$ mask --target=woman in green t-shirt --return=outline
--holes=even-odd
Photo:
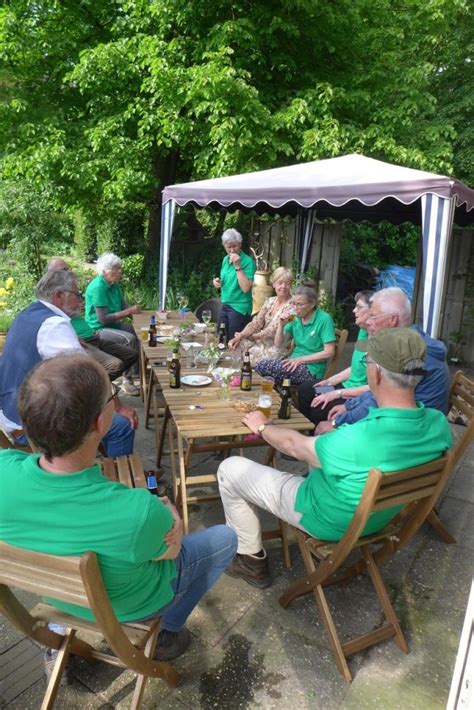
[[[119,283],[121,276],[121,258],[111,253],[105,253],[98,258],[96,265],[97,275],[88,285],[85,295],[85,318],[88,324],[100,339],[107,340],[132,347],[136,350],[138,363],[138,342],[132,325],[123,320],[140,312],[141,307],[137,305],[130,306],[125,300]],[[122,390],[127,394],[136,396],[141,391],[134,384],[132,378],[132,370],[138,366],[134,365],[131,369],[123,373]]]
[[[337,405],[344,404],[347,399],[358,396],[369,390],[367,379],[366,362],[362,352],[354,349],[350,366],[344,370],[318,382],[308,381],[301,384],[298,389],[298,410],[317,425],[322,421],[326,421],[332,408]],[[355,293],[355,306],[353,310],[356,324],[359,328],[358,340],[364,339],[368,337],[366,326],[370,311],[370,305],[373,292],[368,290]],[[326,392],[316,393],[314,387],[323,387],[330,389]]]
[[[285,315],[281,317],[275,336],[275,347],[280,348],[285,345],[285,341],[292,340],[294,346],[290,355],[282,359],[263,359],[255,365],[255,370],[262,376],[272,376],[278,384],[285,378],[289,378],[293,385],[299,384],[307,380],[320,379],[324,374],[328,360],[334,356],[336,338],[333,319],[330,314],[317,308],[317,294],[313,285],[301,284],[292,291],[292,302],[296,312],[296,317]]]
[[[219,277],[213,278],[213,284],[216,289],[220,289],[221,293],[222,308],[220,318],[221,322],[225,325],[227,341],[234,338],[236,332],[241,332],[251,320],[252,304],[252,288],[256,265],[253,259],[242,251],[242,235],[234,228],[225,230],[222,236],[222,243],[227,255],[223,259]]]

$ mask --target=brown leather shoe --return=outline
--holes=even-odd
[[[263,557],[259,557],[237,553],[229,567],[224,571],[228,576],[241,578],[251,585],[262,589],[268,587],[271,583],[271,578],[267,555]]]

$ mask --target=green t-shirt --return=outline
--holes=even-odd
[[[102,275],[98,275],[91,281],[87,287],[85,295],[85,318],[89,326],[95,331],[99,330],[105,327],[110,328],[118,328],[120,323],[112,323],[106,326],[98,320],[95,309],[97,307],[106,307],[109,313],[115,313],[122,310],[123,296],[119,283],[109,284]]]
[[[163,538],[174,523],[170,510],[145,489],[131,489],[121,484],[109,481],[96,465],[73,474],[56,475],[45,471],[38,466],[39,455],[4,449],[0,454],[0,538],[9,544],[39,552],[61,555],[78,555],[90,550],[97,554],[105,585],[115,612],[120,621],[139,619],[151,615],[173,599],[171,581],[177,574],[174,560],[151,561],[168,550]],[[93,619],[90,609],[62,602],[50,600],[58,608],[83,618]]]
[[[372,408],[364,420],[351,425],[346,424],[333,432],[317,437],[315,441],[315,450],[322,467],[313,469],[298,489],[294,509],[302,514],[301,523],[307,531],[321,540],[338,540],[342,538],[351,520],[362,495],[370,468],[375,467],[386,473],[426,463],[443,455],[453,442],[446,416],[437,410],[426,408],[418,403],[416,409]],[[370,534],[382,528],[401,509],[397,507],[373,513],[366,526],[363,534]]]
[[[365,353],[354,348],[351,361],[351,372],[349,378],[342,383],[342,387],[346,388],[359,387],[368,384],[367,375],[367,370]],[[368,335],[367,331],[360,329],[357,340],[367,339]]]
[[[83,317],[78,316],[70,319],[71,324],[76,333],[78,337],[84,340],[88,340],[94,337],[95,331],[91,328]]]
[[[325,344],[336,341],[333,318],[328,313],[319,309],[316,309],[312,318],[307,324],[303,324],[299,316],[291,322],[285,325],[284,332],[288,334],[293,338],[294,344],[294,348],[289,358],[311,355],[322,351]],[[327,360],[308,364],[307,367],[312,376],[318,379],[323,378],[327,364]]]
[[[235,266],[230,264],[228,254],[223,259],[220,273],[221,285],[221,302],[230,306],[235,310],[244,315],[250,315],[252,311],[252,289],[246,293],[243,292],[239,284]],[[240,252],[240,265],[245,275],[249,280],[253,281],[256,269],[256,265],[253,259],[243,252]]]

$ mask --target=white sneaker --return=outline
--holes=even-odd
[[[126,380],[122,381],[121,390],[122,391],[128,395],[133,396],[139,396],[140,394],[140,388],[136,386],[133,382]]]

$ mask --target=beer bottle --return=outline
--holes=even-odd
[[[178,348],[174,348],[173,356],[170,367],[170,388],[179,389],[181,385],[181,379],[180,372],[181,368]]]
[[[147,471],[146,475],[147,483],[147,488],[149,492],[153,495],[158,496],[158,489],[156,476],[154,470],[149,470],[151,471]]]
[[[240,389],[244,391],[250,391],[252,387],[252,369],[251,367],[249,351],[246,351],[244,355],[243,364],[241,370]]]
[[[226,334],[226,330],[225,323],[221,322],[219,326],[218,333],[218,341],[219,345],[226,345],[226,339],[227,341]]]
[[[148,333],[148,345],[151,347],[156,347],[156,332],[157,332],[155,320],[155,316],[153,314],[150,318],[150,323]]]
[[[281,402],[278,414],[279,419],[291,419],[291,405],[292,407],[291,392],[290,379],[285,378],[283,381],[282,387],[280,391],[281,393]]]

